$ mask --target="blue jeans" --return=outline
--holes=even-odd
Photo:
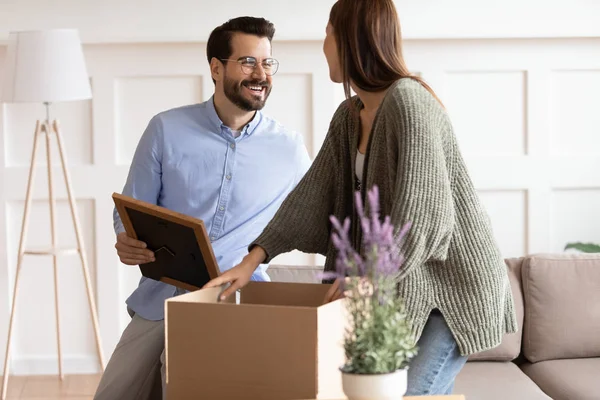
[[[407,374],[408,380],[407,396],[430,395],[444,395],[452,393],[455,379],[467,360],[466,356],[461,356],[456,342],[442,315],[438,310],[434,310],[431,314],[418,341],[419,352],[410,362]]]

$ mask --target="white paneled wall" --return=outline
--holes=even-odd
[[[105,0],[101,1],[55,0],[5,0],[0,3],[0,38],[11,29],[34,29],[73,26],[80,27],[84,41],[98,43],[113,42],[169,42],[196,41],[200,38],[207,38],[213,27],[227,19],[242,15],[258,15],[272,20],[277,26],[277,35],[280,40],[317,40],[322,39],[330,9],[336,0],[283,1],[279,0],[230,0],[219,2],[212,0]],[[560,37],[597,37],[600,33],[598,18],[600,14],[600,3],[596,0],[504,0],[500,2],[469,0],[444,1],[440,0],[419,1],[413,0],[393,0],[398,10],[402,24],[403,35],[408,39],[467,38],[472,39],[489,38]]]
[[[466,162],[491,218],[503,255],[510,257],[536,252],[560,252],[570,240],[600,240],[600,213],[597,206],[600,199],[600,117],[597,96],[600,91],[600,39],[552,39],[406,40],[405,54],[409,67],[432,85],[451,114]],[[56,105],[52,113],[61,120],[98,306],[105,354],[108,358],[129,318],[123,302],[138,283],[139,269],[119,264],[114,248],[111,193],[121,190],[139,137],[151,117],[164,109],[206,100],[214,91],[205,56],[205,43],[147,43],[141,44],[86,44],[85,50],[94,96],[90,101]],[[342,88],[330,82],[320,40],[275,41],[274,54],[282,63],[265,111],[304,135],[309,152],[314,157],[319,150],[335,108],[343,98]],[[40,105],[5,105],[0,113],[0,282],[3,293],[11,293],[35,119],[45,116]],[[28,257],[24,265],[13,351],[13,373],[55,373],[56,357],[51,259]],[[77,256],[60,257],[60,299],[65,372],[97,370],[93,338],[80,265]],[[34,246],[49,243],[46,179],[42,164],[37,174],[28,244]],[[76,243],[58,166],[55,170],[60,225],[59,242],[65,245]],[[289,264],[322,264],[321,257],[296,252],[278,257],[277,262]],[[0,298],[0,356],[4,356],[4,342],[10,304],[8,294]],[[0,70],[4,52],[0,46]]]

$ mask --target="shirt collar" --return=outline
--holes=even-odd
[[[214,104],[214,94],[207,102],[208,106],[207,108],[208,112],[208,116],[211,122],[214,126],[219,133],[223,128],[230,129],[230,128],[225,126],[222,121],[219,117],[216,111]],[[262,120],[262,115],[261,111],[256,111],[255,116],[242,128],[241,133],[243,135],[251,135],[256,129]]]

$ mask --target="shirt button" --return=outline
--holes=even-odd
[[[233,143],[229,145],[231,146],[230,147],[233,149],[235,148],[235,144]]]
[[[222,205],[221,207],[220,205],[219,210],[223,211],[225,209]]]
[[[227,175],[226,178],[227,180],[231,180],[231,175]]]
[[[211,239],[212,240],[216,240],[216,236],[212,236]]]

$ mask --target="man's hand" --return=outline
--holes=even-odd
[[[245,256],[242,262],[211,281],[204,285],[203,288],[209,288],[223,285],[230,282],[230,286],[220,295],[220,300],[224,300],[229,296],[247,284],[250,280],[252,275],[256,269],[266,258],[266,252],[260,246],[255,246],[249,254]]]
[[[127,265],[137,265],[155,261],[154,253],[146,248],[148,246],[144,242],[128,237],[125,232],[122,232],[117,235],[117,240],[115,247],[121,262]]]

